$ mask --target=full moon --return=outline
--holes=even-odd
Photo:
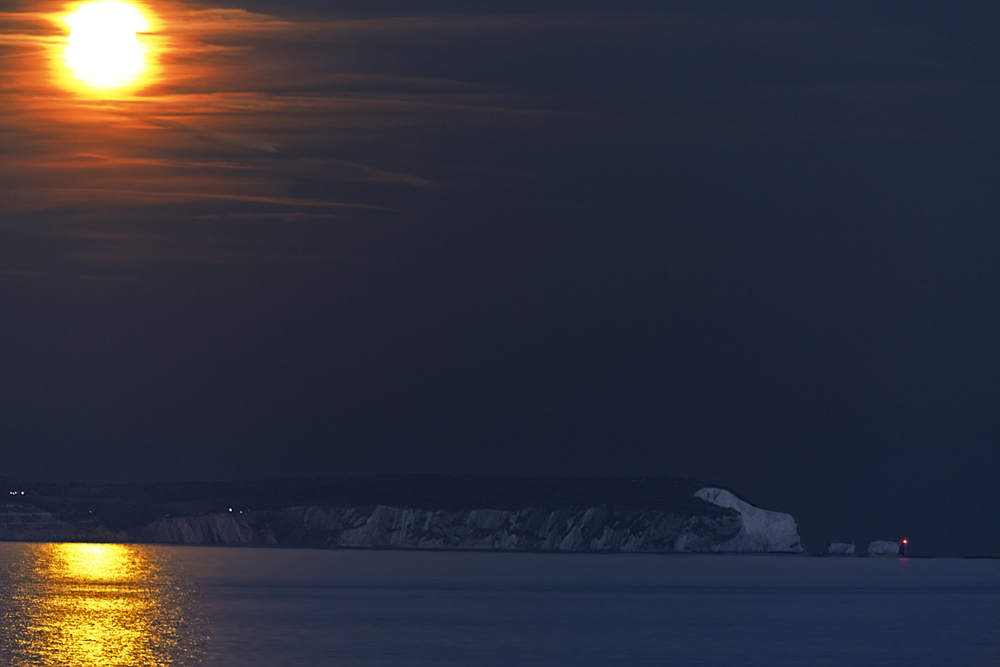
[[[146,68],[146,50],[135,33],[149,31],[149,26],[143,15],[135,6],[111,0],[82,4],[77,11],[64,19],[71,28],[68,46],[65,53],[66,64],[77,79],[88,86],[99,89],[119,88],[134,83]]]

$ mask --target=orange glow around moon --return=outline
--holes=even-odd
[[[139,40],[136,33],[146,32],[150,28],[141,11],[131,4],[111,0],[81,4],[76,12],[64,18],[71,28],[68,47],[65,52],[65,62],[76,79],[88,87],[104,90],[120,88],[134,84],[146,68],[146,48]]]

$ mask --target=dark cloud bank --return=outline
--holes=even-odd
[[[794,513],[811,550],[826,540],[908,536],[926,554],[1000,555],[1000,538],[987,529],[997,502],[1000,422],[1000,192],[997,188],[1000,96],[993,9],[910,3],[630,3],[611,13],[598,3],[270,3],[155,4],[162,23],[150,38],[165,46],[158,82],[129,100],[75,98],[52,84],[50,55],[64,36],[47,17],[61,5],[6,4],[0,22],[0,460],[4,476],[40,481],[150,481],[398,473],[695,476],[731,486],[762,506]]]

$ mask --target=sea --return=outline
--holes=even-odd
[[[269,549],[87,544],[2,543],[0,547],[0,664],[5,666],[124,667],[205,665],[227,667],[336,666],[540,666],[563,665],[780,666],[787,665],[1000,666],[1000,561],[988,559],[922,559],[741,555],[536,554],[530,553]]]

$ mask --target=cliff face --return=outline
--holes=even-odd
[[[533,551],[691,553],[718,552],[802,552],[791,516],[757,509],[720,490],[725,495],[709,494],[704,513],[682,513],[609,505],[586,507],[530,508],[517,511],[482,509],[468,511],[394,508],[382,505],[360,508],[345,508],[312,506],[262,512],[229,512],[193,517],[164,518],[147,525],[141,539],[162,543],[242,545],[305,545],[335,547]],[[727,507],[730,498],[741,506]]]
[[[129,537],[125,532],[115,533],[91,519],[87,519],[70,522],[58,519],[50,513],[32,506],[8,504],[0,506],[0,541],[55,542],[100,542],[123,541]]]
[[[704,552],[738,534],[742,523],[737,512],[689,516],[617,506],[530,508],[519,511],[493,510],[452,511],[409,509],[377,506],[365,508],[302,507],[275,512],[222,513],[198,517],[167,518],[154,522],[144,529],[142,537],[148,541],[166,543],[247,545],[308,544],[336,547],[434,549],[474,549],[524,551],[663,552]]]
[[[724,489],[692,479],[637,478],[514,478],[423,476],[372,477],[170,484],[90,485],[18,485],[7,490],[20,503],[0,507],[0,540],[45,541],[122,541],[158,543],[353,548],[462,549],[552,552],[643,552],[652,553],[801,552],[795,521],[789,515],[757,508]]]
[[[796,523],[790,514],[760,509],[741,500],[727,490],[715,488],[704,488],[693,494],[697,497],[722,507],[734,509],[741,515],[742,524],[738,533],[730,539],[713,546],[712,551],[717,552],[750,553],[769,553],[773,552],[792,553],[803,553],[804,549],[801,545]]]
[[[0,540],[7,541],[63,541],[72,539],[75,535],[74,527],[66,522],[58,520],[50,513],[39,510],[35,508],[9,504],[0,506]]]

